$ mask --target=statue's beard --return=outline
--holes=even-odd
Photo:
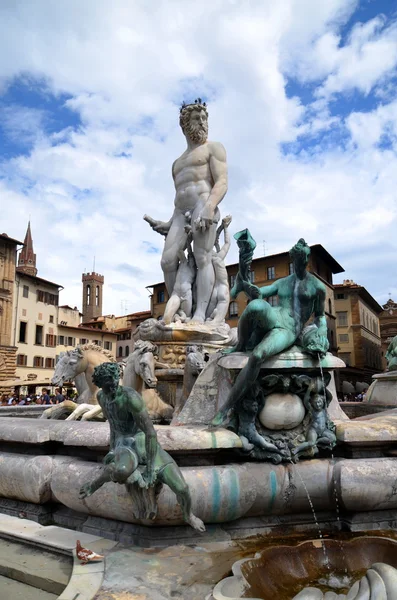
[[[208,133],[208,125],[200,126],[202,125],[189,125],[184,130],[185,135],[190,139],[190,141],[196,144],[202,144],[207,141]]]

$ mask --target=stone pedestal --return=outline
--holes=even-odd
[[[375,374],[373,377],[373,382],[367,392],[365,402],[369,404],[397,406],[397,371],[384,372],[386,373]]]
[[[172,421],[172,425],[208,425],[217,412],[224,404],[231,390],[234,378],[249,360],[249,354],[243,353],[234,353],[226,355],[219,353],[210,358],[207,366],[199,376],[181,413]],[[319,373],[320,363],[301,351],[296,345],[288,350],[264,361],[261,368],[261,377],[268,374],[277,373],[289,375],[296,374],[311,374]],[[334,375],[334,369],[346,367],[342,360],[329,353],[321,361],[321,367],[324,372],[330,372],[331,380],[327,388],[332,395],[332,400],[328,408],[328,414],[332,420],[348,420],[337,399]]]

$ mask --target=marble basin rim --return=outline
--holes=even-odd
[[[312,539],[293,545],[288,544],[268,546],[263,550],[256,553],[254,557],[237,561],[232,568],[233,576],[220,581],[213,591],[213,600],[236,600],[240,598],[248,600],[290,600],[304,588],[310,585],[317,587],[319,580],[328,574],[321,539]],[[362,535],[349,540],[328,538],[323,540],[330,564],[330,571],[343,576],[346,568],[351,579],[349,587],[359,580],[374,563],[382,562],[397,568],[397,540],[381,536]]]

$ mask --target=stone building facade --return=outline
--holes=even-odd
[[[346,363],[347,368],[340,373],[342,380],[348,381],[354,385],[358,382],[365,382],[370,384],[372,376],[382,370],[382,354],[379,317],[382,312],[382,308],[369,292],[363,287],[350,280],[346,280],[341,284],[335,285],[335,297],[338,355]]]
[[[23,243],[4,234],[0,234],[0,393],[7,393],[11,391],[10,387],[1,385],[1,381],[11,380],[15,377],[16,367],[16,353],[17,349],[13,341],[13,315],[17,250],[18,246],[22,246]]]
[[[132,313],[124,316],[126,322],[120,327],[114,330],[117,335],[117,346],[116,355],[118,363],[125,360],[134,349],[134,339],[133,334],[137,327],[145,320],[151,317],[151,311],[140,311],[142,312]]]
[[[13,344],[17,346],[16,367],[16,378],[24,382],[30,382],[23,384],[31,387],[49,384],[55,367],[57,339],[59,291],[63,289],[61,285],[30,274],[17,270],[15,284],[15,303],[13,333]]]
[[[322,281],[326,288],[326,295],[325,310],[329,335],[330,348],[335,354],[337,349],[334,298],[333,275],[344,272],[343,268],[328,252],[321,244],[311,245],[311,252],[308,267],[308,271],[312,273]],[[293,265],[288,252],[284,252],[254,259],[251,266],[252,280],[259,288],[270,284],[280,278],[285,277],[292,273]],[[163,282],[148,287],[152,289],[151,302],[151,310],[153,318],[158,318],[163,315],[168,298],[168,294]],[[229,311],[226,321],[232,328],[237,326],[238,320],[247,304],[247,296],[242,292],[236,300],[231,302],[229,306]],[[227,266],[230,287],[233,286],[238,270],[238,263]],[[277,296],[267,299],[272,305],[276,305]]]

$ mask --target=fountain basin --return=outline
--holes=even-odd
[[[337,594],[346,594],[366,573],[374,563],[384,563],[397,569],[397,541],[389,538],[373,536],[363,536],[348,540],[324,539],[310,540],[291,546],[268,547],[251,558],[236,563],[233,568],[234,576],[224,580],[215,587],[213,593],[214,600],[224,600],[242,598],[253,600],[291,600],[305,588],[310,586],[324,593],[332,591]],[[340,587],[331,587],[327,582],[331,573],[340,583]],[[319,598],[323,596],[319,595],[297,596],[301,598]],[[394,596],[385,596],[386,599]],[[357,598],[353,595],[348,597]]]

